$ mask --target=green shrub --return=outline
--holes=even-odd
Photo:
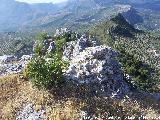
[[[43,45],[43,40],[47,39],[47,33],[38,33],[36,37],[35,36],[36,42],[36,46],[34,47],[34,51],[37,56],[42,56],[43,55],[42,51]]]
[[[66,42],[65,38],[60,38],[62,39],[57,39],[55,42],[56,47],[56,51],[60,51],[64,48],[62,47],[65,46]]]
[[[64,81],[63,77],[63,73],[62,70],[67,66],[67,62],[62,61],[61,55],[60,55],[56,53],[51,56],[53,57],[48,59],[50,60],[45,60],[45,58],[41,57],[37,57],[32,60],[29,64],[27,68],[27,73],[29,77],[31,80],[31,81],[35,86],[45,88],[56,87],[62,85],[62,84]]]
[[[38,33],[36,36],[36,40],[40,42],[41,42],[45,39],[47,38],[47,33],[43,32],[42,33]]]
[[[35,56],[28,65],[27,68],[27,74],[31,81],[34,85],[40,88],[44,88],[57,87],[63,85],[62,83],[64,82],[63,75],[63,69],[65,69],[66,68],[68,64],[67,62],[62,60],[62,53],[61,48],[65,45],[66,41],[66,39],[62,36],[60,36],[56,38],[54,38],[56,46],[56,50],[55,53],[52,53],[48,54],[48,53],[44,55],[41,52],[43,47],[42,42],[43,44],[43,40],[47,38],[47,34],[43,33],[42,33],[38,35],[37,40],[38,45],[36,46],[35,51]]]
[[[132,77],[132,78],[134,85],[130,82],[132,81],[127,81],[130,83],[137,89],[143,91],[149,91],[147,92],[153,91],[155,84],[153,79],[151,78],[152,68],[148,65],[143,64],[143,62],[138,60],[135,56],[130,54],[125,51],[125,49],[121,48],[120,49],[120,45],[118,49],[120,51],[119,54],[118,58],[119,62],[121,62],[123,66],[123,69],[125,73],[131,75]]]

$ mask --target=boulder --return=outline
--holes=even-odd
[[[54,53],[56,49],[55,43],[54,42],[50,42],[48,49],[47,48],[47,53]]]
[[[3,55],[5,56],[0,56],[0,64],[4,64],[15,61],[17,58],[15,56],[11,55]]]
[[[63,59],[71,61],[70,62],[70,64],[64,75],[65,75],[66,80],[72,81],[77,83],[78,84],[82,84],[86,85],[91,86],[96,84],[97,88],[94,90],[99,91],[106,96],[110,96],[115,97],[123,95],[129,91],[129,87],[125,81],[123,72],[121,68],[121,64],[119,63],[114,59],[117,55],[117,53],[109,47],[102,45],[100,46],[96,43],[96,39],[95,41],[91,41],[90,39],[94,39],[92,37],[82,36],[81,38],[76,41],[68,43],[67,44],[66,48],[63,54]]]
[[[73,41],[67,43],[66,47],[63,53],[63,59],[68,60],[72,59],[74,57],[84,50],[85,48],[90,47],[97,46],[98,44],[95,37],[94,36],[90,36],[82,35],[79,34],[77,38],[77,40]]]

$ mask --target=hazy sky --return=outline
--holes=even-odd
[[[17,1],[31,3],[47,3],[51,2],[54,3],[58,3],[63,2],[68,0],[15,0]]]

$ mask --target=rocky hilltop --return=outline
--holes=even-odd
[[[34,93],[36,89],[30,88],[28,84],[22,83],[26,85],[22,87],[23,91],[18,92],[16,99],[23,101],[18,110],[16,107],[15,118],[17,120],[24,120],[22,119],[31,120],[29,119],[38,120],[43,120],[46,116],[50,114],[48,111],[52,111],[53,109],[57,108],[58,104],[62,105],[62,100],[70,99],[70,95],[74,90],[74,99],[77,99],[77,101],[83,100],[88,102],[87,106],[86,104],[87,109],[84,108],[79,110],[77,115],[76,120],[88,119],[96,119],[96,117],[92,114],[96,114],[92,111],[94,103],[94,109],[99,109],[97,105],[103,105],[102,110],[111,109],[106,107],[107,105],[111,107],[110,104],[114,104],[114,102],[117,104],[115,100],[119,101],[122,100],[121,104],[125,103],[129,99],[138,99],[139,97],[144,99],[145,97],[149,98],[149,97],[158,99],[160,98],[158,93],[156,94],[143,93],[132,91],[131,87],[126,80],[131,77],[128,74],[127,78],[122,68],[122,64],[115,59],[120,54],[112,48],[106,45],[102,45],[98,42],[96,37],[92,35],[76,33],[71,31],[66,28],[60,28],[53,37],[46,35],[45,39],[41,40],[41,43],[35,42],[34,51],[40,43],[42,49],[40,50],[41,56],[44,60],[44,66],[47,64],[52,65],[48,62],[55,59],[49,56],[55,54],[58,48],[56,38],[62,37],[61,41],[67,36],[72,37],[71,33],[75,35],[74,39],[67,41],[64,46],[59,50],[62,51],[62,61],[68,61],[68,68],[63,69],[63,73],[65,84],[62,88],[58,89],[60,94],[59,93],[57,97],[63,96],[61,101],[58,97],[54,99],[47,95],[58,91],[51,91],[55,89],[52,85],[52,89],[49,89],[49,93],[45,93],[42,98],[37,95],[42,94],[40,89]],[[13,56],[4,56],[0,57],[0,63],[3,68],[0,75],[6,76],[9,74],[15,74],[22,73],[24,67],[34,59],[38,59],[40,56],[36,57],[36,53],[33,55],[24,55],[20,58]],[[35,110],[35,105],[38,104],[33,102],[38,99],[42,99],[42,103],[41,107]],[[28,97],[28,94],[32,94],[32,91],[36,96]],[[47,75],[50,68],[45,68],[45,72]],[[112,100],[108,103],[105,102],[110,99]],[[30,89],[32,90],[31,93],[27,93]],[[45,99],[48,103],[43,103]],[[47,109],[52,106],[54,106],[54,108]],[[139,114],[145,112],[141,110]],[[104,118],[107,118],[111,115],[108,115]],[[116,111],[118,109],[113,107]],[[24,80],[28,83],[29,81]],[[118,105],[114,107],[119,107]],[[24,87],[28,87],[27,89]],[[99,99],[99,103],[97,102]],[[156,113],[153,115],[157,115]],[[27,96],[27,98],[24,97]]]
[[[66,59],[70,61],[70,65],[68,69],[65,72],[66,79],[69,80],[77,82],[79,84],[87,84],[85,85],[91,84],[91,86],[97,84],[95,90],[93,91],[99,91],[99,94],[109,95],[114,97],[118,95],[118,96],[128,92],[129,89],[125,81],[122,69],[120,63],[113,59],[116,57],[117,53],[111,48],[107,46],[102,45],[98,45],[98,44],[95,37],[93,36],[79,35],[78,33],[77,37],[78,36],[77,40],[67,43],[67,45],[63,54],[63,59]]]
[[[86,86],[90,88],[92,92],[92,96],[98,96],[118,98],[122,98],[131,90],[125,81],[125,78],[123,72],[121,68],[121,64],[114,59],[117,55],[118,53],[111,48],[107,46],[103,45],[99,45],[96,39],[96,37],[89,35],[82,35],[78,33],[75,33],[76,37],[74,41],[67,42],[63,52],[63,60],[68,61],[69,61],[69,64],[68,68],[64,70],[64,76],[65,80],[81,86],[81,85]],[[35,119],[40,120],[43,118],[44,114],[45,111],[34,112],[32,103],[29,103],[19,113],[17,119],[17,120],[24,119]],[[48,36],[42,43],[43,43],[42,51],[44,56],[46,52],[47,53],[53,53],[57,50],[56,49],[55,41]],[[57,30],[57,32],[54,36],[64,35],[68,33],[68,29],[59,29],[61,30]],[[47,58],[45,55],[46,62],[49,60],[52,60],[52,58]],[[79,120],[84,117],[83,113],[79,119]],[[37,43],[35,43],[35,47]],[[53,48],[55,49],[50,49]]]

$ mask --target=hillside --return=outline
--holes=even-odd
[[[57,11],[57,9],[60,9],[60,6],[47,3],[37,4],[28,4],[23,2],[19,2],[14,0],[1,0],[0,9],[0,31],[13,31],[17,30],[18,27],[25,25],[29,26],[29,24],[30,22],[38,19],[38,18],[46,16],[53,12]]]
[[[67,27],[75,31],[84,32],[91,26],[92,26],[106,19],[108,19],[118,14],[118,13],[127,12],[131,6],[127,5],[113,5],[101,6],[94,2],[89,0],[87,2],[82,0],[83,1],[76,1],[72,3],[72,1],[66,5],[64,9],[59,10],[58,13],[51,14],[48,16],[46,16],[37,20],[33,22],[31,22],[31,25],[36,26],[32,29],[34,30],[41,29],[48,31],[54,30],[60,26]]]
[[[9,32],[11,33],[0,33],[0,53],[1,57],[3,55],[15,55],[19,57],[20,57],[25,54],[30,54],[34,52],[32,50],[33,44],[34,35],[32,35],[30,34],[29,36],[23,33]]]
[[[6,32],[15,31],[25,32],[30,31],[45,31],[43,30],[50,32],[54,29],[55,30],[60,27],[70,27],[70,28],[75,30],[76,31],[80,31],[84,32],[88,27],[98,23],[115,15],[124,12],[124,17],[131,23],[141,29],[150,30],[158,30],[160,25],[159,20],[159,12],[156,8],[160,7],[159,6],[159,2],[155,0],[156,1],[153,1],[149,0],[140,2],[138,1],[132,0],[128,1],[124,0],[88,0],[69,0],[68,2],[57,4],[46,3],[34,4],[30,4],[14,1],[16,0],[11,0],[7,1],[3,0],[2,1],[0,5],[0,14],[1,12],[0,19],[0,31],[8,31]],[[130,6],[130,9],[128,9],[128,6]],[[132,16],[131,18],[128,16]]]
[[[148,87],[146,86],[145,85],[144,89],[156,89],[159,91],[159,87],[158,87],[160,82],[159,71],[159,64],[160,66],[159,59],[160,61],[159,50],[160,52],[159,45],[160,45],[159,38],[154,36],[149,33],[144,32],[136,29],[131,25],[127,22],[121,14],[120,14],[116,17],[111,19],[111,20],[104,22],[103,23],[92,28],[89,33],[90,33],[96,36],[100,43],[106,44],[116,49],[121,53],[120,58],[119,58],[123,65],[124,69],[126,72],[126,74],[130,74],[136,80],[132,82],[137,82],[141,79],[144,79],[144,81],[148,81]],[[152,72],[152,74],[149,78],[143,77],[145,78],[139,78],[141,77],[136,75],[141,73],[135,73],[134,70],[138,71],[136,66],[135,65],[131,65],[135,63],[130,61],[134,60],[132,59],[136,59],[143,64],[149,65],[150,67],[148,72],[151,74]],[[141,85],[146,83],[139,83],[141,84],[139,89],[143,89],[143,85]],[[152,88],[149,84],[153,84]],[[131,60],[126,61],[127,58]],[[128,62],[132,62],[130,63],[128,65]],[[141,66],[140,69],[142,68]]]
[[[0,102],[0,118],[3,119],[9,119],[8,118],[21,120],[22,119],[32,119],[43,120],[47,119],[60,120],[66,119],[70,120],[93,119],[107,119],[111,118],[116,119],[127,119],[131,117],[135,119],[152,118],[158,118],[160,113],[159,109],[159,96],[155,94],[143,93],[132,90],[130,85],[126,82],[126,77],[120,63],[115,59],[118,53],[110,47],[104,45],[100,45],[95,37],[91,35],[85,35],[73,32],[67,29],[59,29],[54,36],[49,36],[45,33],[39,35],[36,40],[34,47],[35,54],[31,60],[27,61],[26,67],[24,69],[20,74],[13,74],[0,77],[0,93],[1,97]],[[22,62],[26,60],[21,58]],[[6,64],[11,64],[6,61],[5,60]]]

